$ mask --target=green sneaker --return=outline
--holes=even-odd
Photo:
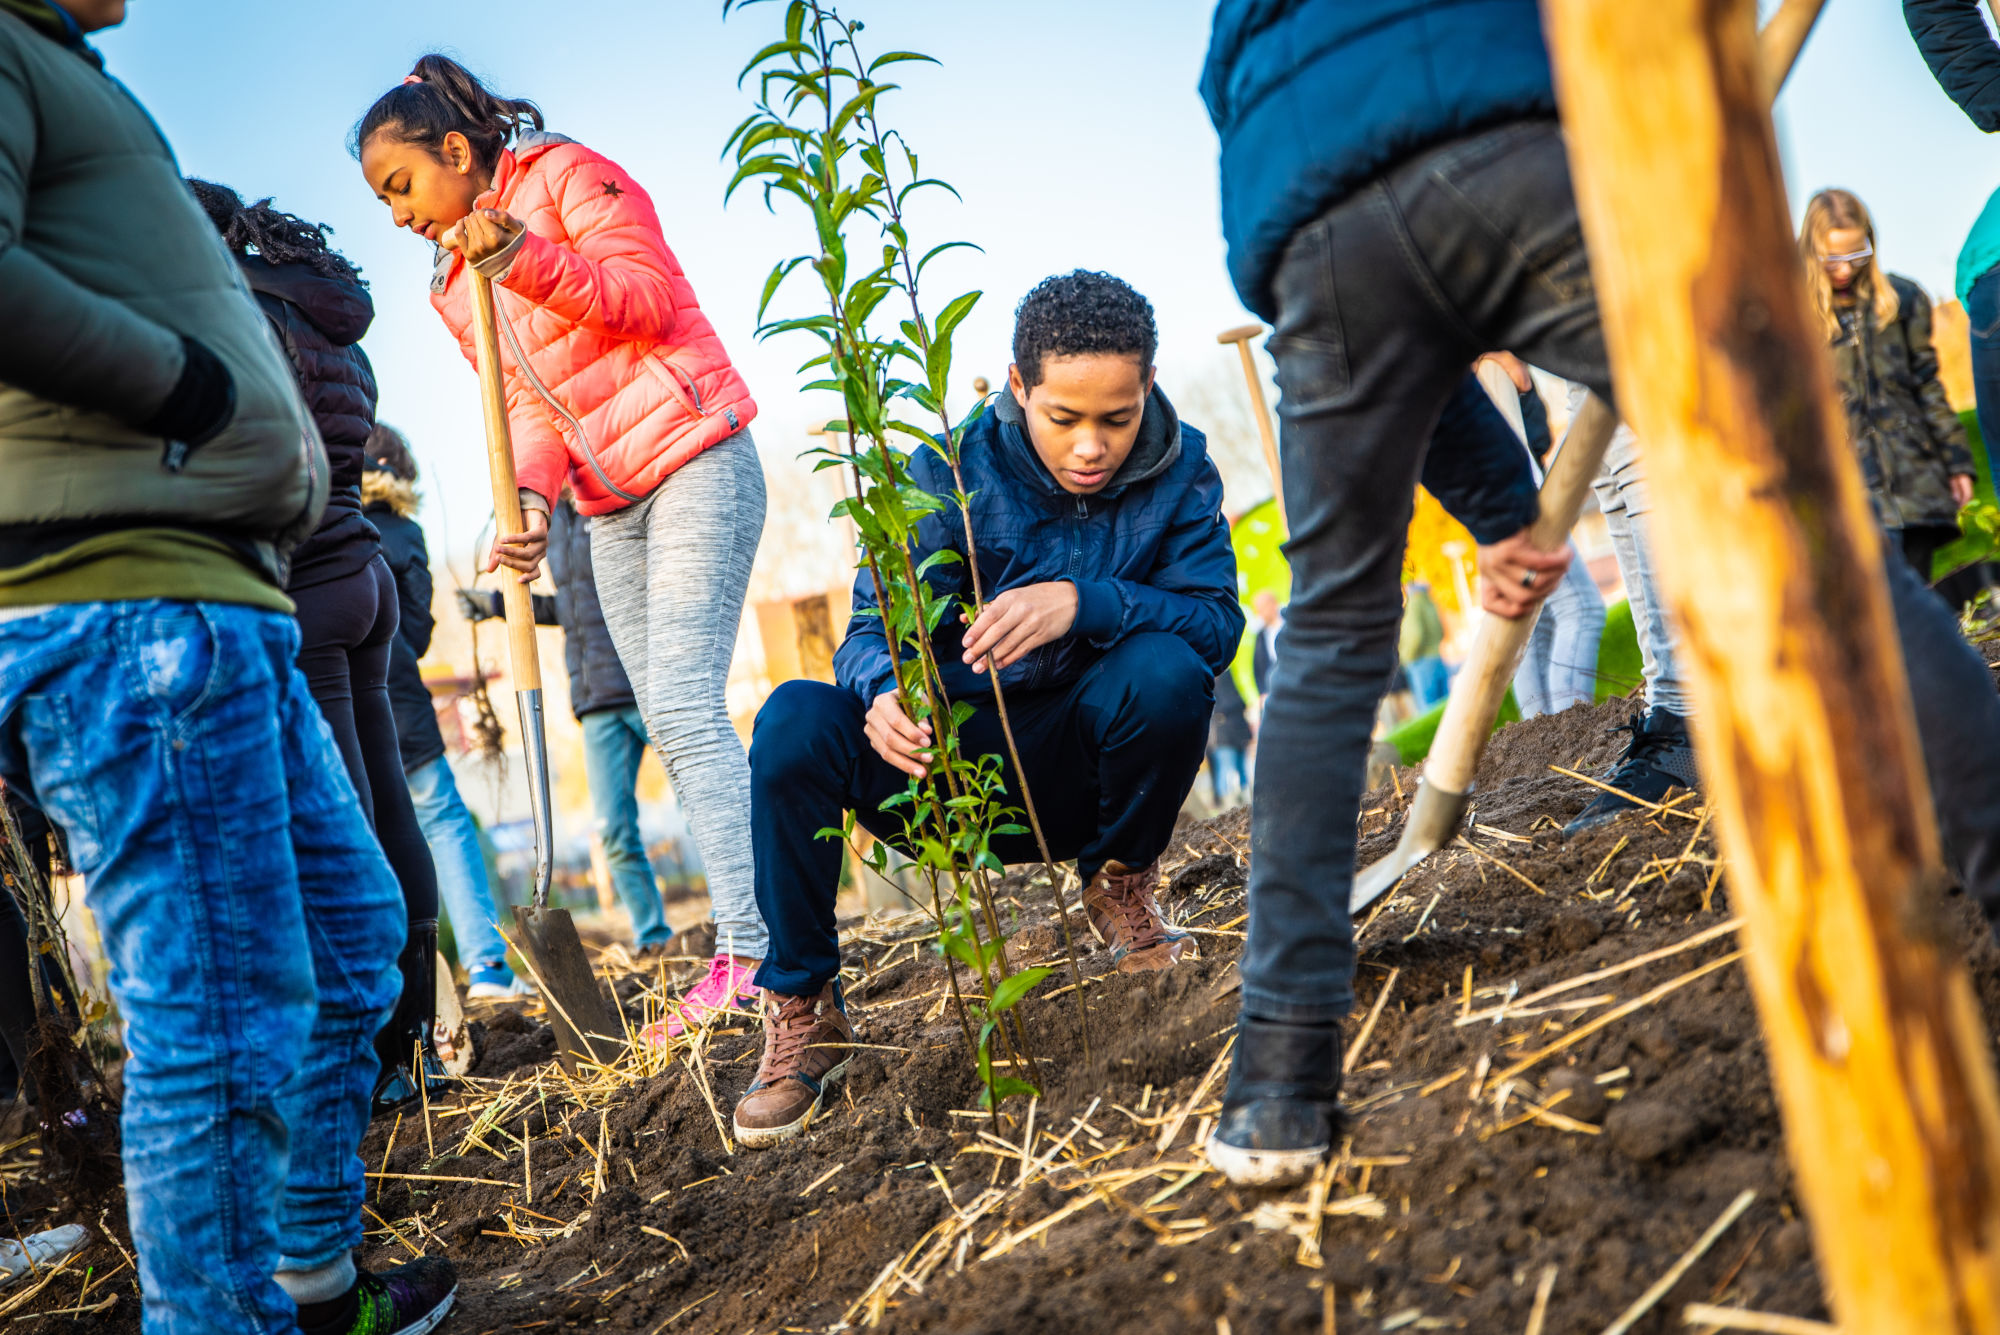
[[[358,1313],[345,1335],[424,1335],[439,1326],[455,1300],[458,1281],[453,1263],[443,1258],[427,1257],[377,1273],[360,1272],[357,1285]]]

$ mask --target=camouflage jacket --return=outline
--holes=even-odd
[[[1841,328],[1832,345],[1836,372],[1847,412],[1851,434],[1881,523],[1892,529],[1923,525],[1957,525],[1958,508],[1949,491],[1950,475],[1975,472],[1964,431],[1938,379],[1938,359],[1932,340],[1932,318],[1930,300],[1914,282],[1898,275],[1886,275],[1900,299],[1900,316],[1886,329],[1876,329],[1871,311],[1861,305],[1840,312]]]

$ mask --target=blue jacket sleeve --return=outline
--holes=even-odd
[[[1202,474],[1181,495],[1162,541],[1154,568],[1144,581],[1117,579],[1075,581],[1079,604],[1071,633],[1104,650],[1132,635],[1152,631],[1171,633],[1185,640],[1214,672],[1220,673],[1236,655],[1245,626],[1230,530],[1221,510],[1222,482],[1212,462],[1204,458]]]
[[[837,684],[856,693],[866,706],[895,686],[895,673],[870,568],[865,565],[857,572],[852,594],[850,619],[833,664]],[[919,569],[928,557],[943,549],[959,550],[952,538],[960,521],[955,509],[950,508],[921,520],[912,552],[914,566]],[[932,450],[919,449],[910,460],[912,479],[917,487],[935,494],[949,495],[954,487],[949,475]],[[951,597],[965,589],[963,560],[935,565],[923,575],[934,596]]]
[[[1980,11],[1980,0],[1903,0],[1904,17],[1921,54],[1942,88],[1982,131],[2000,131],[2000,46],[1996,46]]]
[[[1422,471],[1422,483],[1455,519],[1462,523],[1481,545],[1502,540],[1532,523],[1539,512],[1539,495],[1524,445],[1474,376],[1469,373],[1456,389],[1437,425]]]

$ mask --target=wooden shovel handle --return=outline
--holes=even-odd
[[[1467,793],[1486,742],[1539,614],[1510,619],[1488,614],[1480,621],[1470,654],[1455,679],[1425,767],[1425,782],[1452,793]],[[1529,530],[1532,543],[1543,550],[1555,550],[1567,542],[1618,422],[1612,410],[1594,394],[1581,405],[1548,471],[1542,488],[1540,514]]]
[[[491,280],[469,269],[474,305],[477,360],[497,534],[506,537],[518,536],[525,528],[519,499],[500,358],[495,301]],[[540,690],[542,686],[530,588],[519,581],[517,573],[502,565],[500,572],[514,686],[517,691]]]

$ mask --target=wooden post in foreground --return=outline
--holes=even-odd
[[[1821,1270],[1840,1328],[1858,1335],[2000,1332],[2000,1101],[1973,992],[1937,921],[1938,844],[1868,500],[1849,446],[1821,330],[1807,308],[1755,42],[1755,0],[1543,0],[1569,145],[1621,410],[1646,443],[1664,588],[1685,640],[1709,800],[1718,822],[1801,1197],[1813,1224]]]

